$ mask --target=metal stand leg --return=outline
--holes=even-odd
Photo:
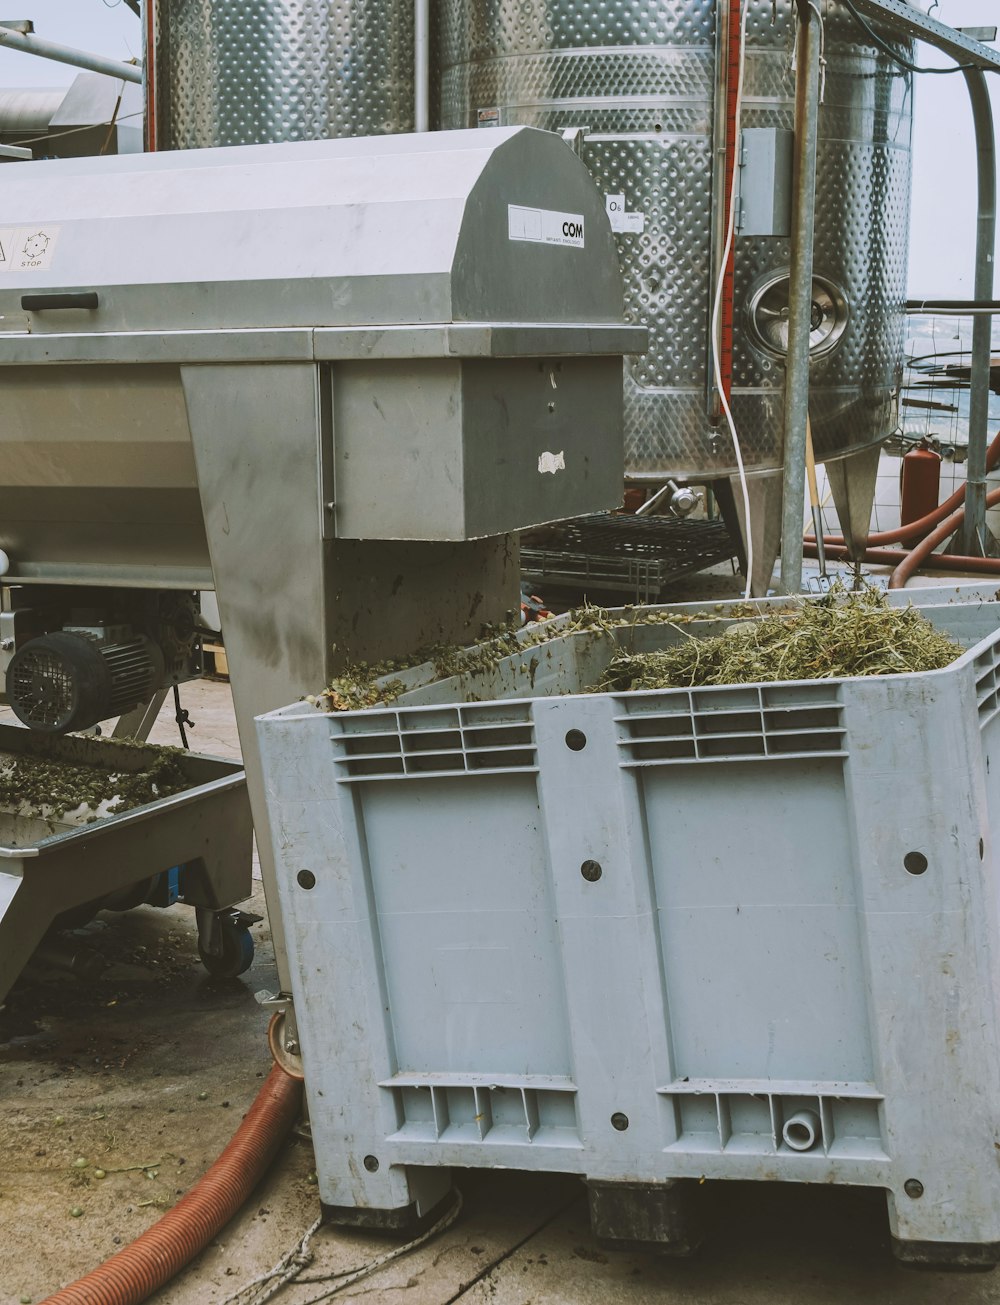
[[[112,733],[112,738],[124,738],[142,742],[147,740],[169,691],[166,687],[156,692],[150,700],[122,716],[118,721]]]

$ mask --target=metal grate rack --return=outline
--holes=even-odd
[[[619,595],[625,600],[641,604],[656,603],[669,582],[737,557],[737,549],[723,522],[660,517],[602,514],[590,515],[535,533],[521,545],[521,571],[538,587],[563,587]]]

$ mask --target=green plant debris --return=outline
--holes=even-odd
[[[594,628],[610,629],[631,624],[631,619],[614,617],[603,608],[588,606],[571,613],[554,629],[543,623],[535,629],[518,631],[513,628],[486,628],[479,644],[469,647],[442,644],[419,649],[406,659],[386,661],[375,664],[355,663],[349,666],[320,694],[307,697],[306,701],[327,712],[353,711],[390,705],[409,687],[397,678],[386,679],[428,662],[433,665],[435,679],[439,680],[467,674],[491,674],[504,659],[520,651],[566,635]],[[666,618],[658,613],[655,619],[658,623]]]
[[[155,758],[143,768],[133,771],[43,757],[14,754],[0,755],[0,808],[22,815],[59,819],[69,812],[90,811],[90,819],[117,814],[191,787],[183,773],[177,753],[171,749],[158,749]]]
[[[321,693],[305,700],[328,713],[389,706],[410,687],[397,676],[413,668],[430,662],[435,681],[460,676],[488,677],[511,655],[574,634],[603,630],[623,645],[631,628],[666,625],[682,636],[681,644],[661,651],[616,654],[600,682],[589,692],[617,692],[663,688],[893,674],[934,669],[947,665],[964,651],[912,608],[891,608],[883,591],[869,587],[854,594],[837,585],[819,600],[788,601],[764,610],[752,603],[719,604],[692,612],[651,611],[627,608],[615,613],[590,605],[534,628],[491,630],[472,648],[442,645],[418,650],[405,660],[350,665]],[[687,628],[722,621],[733,622],[720,637],[696,638]],[[522,668],[534,680],[535,662]]]
[[[662,651],[616,654],[593,693],[885,675],[934,670],[948,665],[965,651],[914,609],[890,607],[883,592],[868,587],[854,594],[834,589],[822,598],[742,620],[719,636],[702,639],[687,635],[681,644]]]

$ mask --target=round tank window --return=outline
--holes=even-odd
[[[787,352],[789,325],[789,275],[783,273],[760,282],[752,292],[747,306],[748,332],[753,345],[774,357],[782,359]],[[831,281],[822,277],[814,277],[812,283],[810,354],[814,358],[826,355],[836,347],[842,338],[849,319],[848,301],[843,291]]]

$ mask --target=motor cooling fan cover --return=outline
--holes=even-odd
[[[150,641],[142,636],[126,643],[104,645],[77,633],[58,631],[28,641],[11,659],[5,683],[8,700],[19,720],[35,731],[58,734],[82,730],[134,707],[153,691],[159,678],[157,650]]]

